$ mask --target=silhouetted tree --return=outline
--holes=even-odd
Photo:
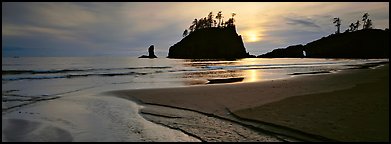
[[[223,19],[222,12],[223,11],[219,11],[217,15],[216,16],[217,19],[219,20],[218,27],[220,27],[221,21],[222,17]]]
[[[209,25],[206,17],[199,19],[196,26],[196,30],[201,29],[207,28],[208,26]]]
[[[202,19],[203,18],[199,19],[196,23],[195,30],[198,30],[200,28],[202,21],[201,23]]]
[[[340,29],[341,21],[339,17],[336,18],[335,17],[333,23],[337,24],[335,26],[337,27],[337,31],[336,32],[338,35],[340,33]]]
[[[183,37],[186,37],[188,34],[188,30],[186,28],[183,33]]]
[[[359,29],[360,21],[358,19],[357,22],[355,24],[355,30],[358,30]]]
[[[197,20],[198,19],[194,19],[194,21],[193,21],[191,26],[189,27],[190,33],[195,31],[196,30]]]
[[[355,31],[355,24],[353,23],[352,22],[349,26],[350,29],[348,30],[351,32]]]
[[[369,19],[368,18],[365,25],[365,29],[372,29],[372,21]]]
[[[228,19],[228,21],[224,24],[227,26],[234,26],[234,21],[235,23],[234,16],[237,14],[233,13],[232,12],[232,17]]]
[[[219,20],[218,24],[217,21],[213,19],[213,12],[210,12],[207,17],[202,18],[193,20],[192,23],[188,29],[187,33],[186,34],[184,30],[183,37],[184,37],[193,32],[197,30],[202,29],[214,27],[223,27],[234,26],[235,18],[234,20],[235,13],[232,13],[232,17],[228,19],[225,23],[222,15],[222,11],[219,11],[215,18]]]
[[[365,29],[367,20],[369,16],[369,14],[367,13],[365,13],[362,18],[363,24],[363,29]]]
[[[214,21],[213,18],[213,14],[211,11],[208,15],[208,20],[207,18],[208,26],[208,27],[212,27]]]
[[[234,26],[234,19],[233,18],[229,18],[229,20],[223,24],[225,24],[225,26],[229,27],[230,26]]]
[[[196,23],[195,30],[196,30],[200,29],[202,22],[202,18],[200,18]]]
[[[202,29],[203,28],[208,28],[209,26],[209,22],[206,17],[203,19]]]
[[[232,20],[233,18],[236,14],[237,13],[232,13]]]
[[[367,13],[366,12],[363,16],[362,20],[363,22],[363,29],[372,29],[372,24],[373,26],[372,22],[373,21],[369,19],[369,14]]]

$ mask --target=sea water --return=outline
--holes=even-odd
[[[2,90],[18,90],[22,93],[27,93],[40,95],[45,94],[63,93],[80,90],[85,88],[114,86],[129,89],[139,89],[188,86],[195,85],[202,85],[207,83],[208,79],[230,78],[241,77],[245,79],[241,82],[252,82],[289,77],[294,73],[318,72],[327,71],[336,71],[350,68],[361,64],[388,61],[388,59],[307,59],[285,58],[263,59],[265,58],[251,58],[232,60],[195,60],[173,59],[162,58],[152,59],[141,59],[133,57],[34,57],[6,58],[2,57]],[[62,87],[60,90],[55,87]]]
[[[300,74],[331,73],[356,67],[363,64],[382,62],[388,62],[388,59],[332,59],[292,58],[250,58],[231,60],[225,60],[169,59],[165,58],[147,59],[141,59],[134,57],[22,57],[18,58],[2,57],[2,97],[3,119],[24,119],[50,123],[63,128],[70,132],[75,141],[182,141],[195,141],[178,132],[174,132],[145,121],[137,114],[139,106],[131,102],[99,96],[102,92],[127,89],[146,89],[176,87],[185,87],[201,85],[208,85],[208,82],[214,79],[220,79],[241,78],[234,83],[245,83],[287,78]],[[168,131],[164,134],[155,131]],[[27,112],[32,115],[21,115]]]

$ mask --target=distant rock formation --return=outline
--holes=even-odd
[[[338,34],[334,34],[309,43],[305,45],[300,45],[290,46],[284,49],[276,49],[271,52],[257,56],[263,58],[305,58],[303,57],[312,58],[389,58],[389,30],[371,29],[365,29],[361,30],[352,32],[347,32]]]
[[[149,55],[147,56],[148,55],[143,55],[138,58],[157,58],[157,57],[154,53],[154,45],[151,45],[148,49],[148,51]]]
[[[252,57],[246,51],[241,36],[237,34],[235,26],[229,26],[227,27],[213,27],[196,30],[185,37],[179,42],[175,44],[169,48],[168,58],[196,59],[230,59]]]
[[[293,45],[295,46],[290,46],[284,49],[285,48],[282,48],[276,49],[271,52],[267,53],[263,55],[258,56],[258,57],[265,58],[300,58],[304,57],[303,50],[304,52],[304,46],[302,45]]]

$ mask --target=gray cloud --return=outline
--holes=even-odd
[[[310,19],[301,19],[289,18],[285,18],[285,19],[287,22],[287,24],[297,25],[301,25],[307,27],[320,28],[320,26],[318,25]]]
[[[218,10],[222,10],[227,16],[232,10],[239,14],[236,16],[238,33],[243,36],[251,32],[262,36],[261,40],[257,42],[245,43],[246,47],[251,54],[259,54],[271,49],[290,45],[292,43],[305,43],[313,39],[333,33],[335,29],[329,18],[335,16],[329,12],[337,10],[344,22],[354,15],[360,16],[362,12],[352,13],[362,9],[369,12],[376,27],[388,27],[388,4],[376,3],[369,5],[365,4],[349,3],[328,5],[322,7],[322,12],[312,9],[317,5],[322,5],[322,3],[311,4],[301,8],[299,3],[282,5],[271,3],[155,3],[10,3],[4,2],[2,6],[2,48],[3,54],[22,55],[46,55],[50,56],[65,55],[128,55],[137,56],[145,53],[150,44],[154,44],[158,55],[162,57],[167,56],[168,48],[172,45],[181,40],[183,30],[188,27],[193,19],[206,16],[212,10],[215,14]],[[305,9],[302,13],[294,14],[298,9]],[[350,9],[357,6],[361,9]],[[342,29],[347,24],[343,22]]]

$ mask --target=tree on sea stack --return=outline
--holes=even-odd
[[[193,19],[195,20],[193,21],[191,26],[189,28],[190,33],[194,31],[195,31],[197,24],[197,19]]]
[[[187,33],[184,30],[183,37],[197,30],[216,27],[221,28],[229,27],[230,26],[234,26],[234,21],[235,23],[234,15],[235,17],[236,13],[231,13],[232,17],[227,20],[229,21],[224,22],[223,17],[222,11],[219,11],[215,18],[219,21],[217,25],[217,20],[213,20],[213,12],[210,12],[207,17],[196,19],[193,20],[191,25],[189,27]]]
[[[365,26],[365,29],[372,29],[372,20],[368,19]]]
[[[186,28],[183,33],[183,37],[186,37],[188,34],[188,30]]]
[[[339,34],[340,33],[340,29],[341,21],[339,17],[338,17],[334,18],[334,19],[333,23],[337,24],[335,25],[337,28],[336,34]]]
[[[222,12],[223,11],[219,11],[216,17],[219,21],[218,26],[219,27],[220,27],[221,21],[222,17],[223,19]]]
[[[357,22],[355,24],[355,30],[359,30],[360,21],[358,19]]]
[[[349,26],[349,27],[348,31],[352,32],[355,31],[355,24],[353,23],[352,22]]]
[[[208,23],[208,27],[212,27],[214,22],[213,18],[213,14],[211,11],[208,15],[207,21]]]
[[[366,29],[366,23],[369,16],[369,14],[368,13],[364,13],[364,15],[362,17],[363,25],[363,29]]]

